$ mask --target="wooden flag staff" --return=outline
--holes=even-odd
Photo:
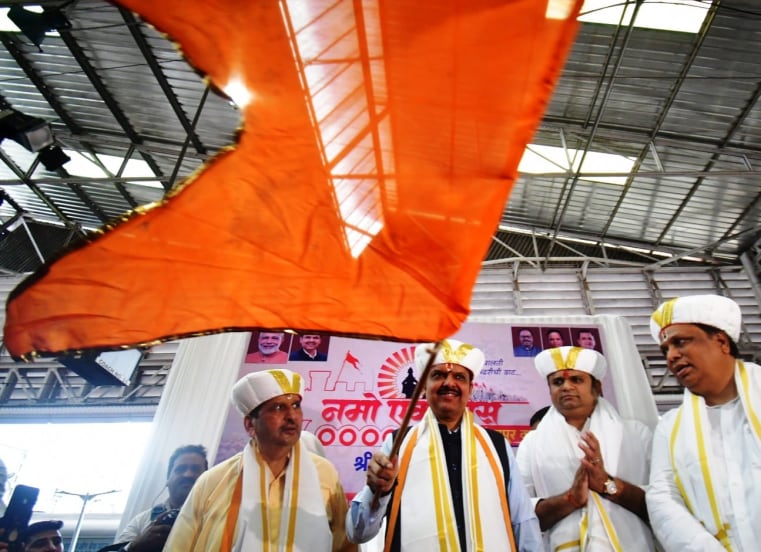
[[[393,441],[391,450],[388,456],[389,460],[397,456],[408,427],[417,402],[424,389],[430,372],[434,364],[436,356],[442,345],[443,341],[438,341],[428,350],[429,357],[423,371],[419,377],[403,419]],[[380,490],[376,490],[374,494],[371,506],[373,510],[378,507],[380,496]]]

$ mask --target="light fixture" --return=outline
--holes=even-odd
[[[0,96],[0,141],[9,138],[18,143],[31,152],[38,153],[38,158],[47,170],[54,171],[60,168],[71,159],[60,147],[56,145],[52,130],[48,122],[40,118],[27,115],[13,108],[6,99]]]
[[[47,32],[50,31],[65,28],[70,28],[70,23],[63,13],[58,8],[43,8],[42,14],[24,9],[20,4],[14,4],[8,11],[8,17],[19,29],[27,38],[39,48]]]
[[[39,152],[38,158],[47,171],[55,171],[71,160],[69,156],[58,146],[49,146]]]
[[[27,115],[11,107],[4,101],[0,98],[0,140],[9,138],[17,142],[31,152],[37,152],[53,144],[54,140],[49,124],[43,119]]]

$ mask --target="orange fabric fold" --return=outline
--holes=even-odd
[[[253,99],[242,108],[242,131],[237,145],[221,153],[159,204],[141,210],[31,276],[14,291],[8,302],[4,342],[13,356],[147,345],[163,340],[212,332],[261,328],[286,328],[414,341],[435,340],[454,334],[468,314],[472,287],[514,181],[519,160],[540,119],[573,38],[580,1],[538,1],[470,0],[429,2],[403,0],[326,2],[123,0],[118,3],[133,10],[178,42],[188,61],[222,90],[235,78],[244,84]]]

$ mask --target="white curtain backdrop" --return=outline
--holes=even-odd
[[[169,457],[174,449],[184,444],[202,444],[208,448],[210,460],[215,458],[229,403],[230,392],[245,354],[250,334],[242,332],[215,335],[185,340],[181,343],[175,359],[154,420],[154,430],[139,469],[120,523],[120,531],[134,515],[165,499],[166,470]],[[516,325],[567,326],[597,326],[601,328],[602,345],[609,365],[607,376],[614,390],[617,408],[623,417],[637,419],[654,429],[658,418],[657,409],[628,323],[621,317],[605,315],[591,316],[576,315],[570,316],[518,317],[471,317],[470,321]],[[362,548],[375,551],[376,541]]]
[[[177,447],[189,444],[202,444],[208,449],[210,462],[215,458],[224,423],[232,387],[245,354],[250,336],[249,332],[238,332],[199,337],[183,340],[180,344],[154,418],[154,427],[138,470],[119,527],[119,533],[135,515],[166,499],[165,485],[169,457]]]

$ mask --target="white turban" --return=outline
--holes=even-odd
[[[672,324],[686,323],[691,324],[704,324],[724,331],[736,344],[740,335],[742,317],[740,308],[736,302],[729,298],[716,295],[693,295],[672,299],[661,304],[652,315],[650,321],[651,334],[656,342],[660,344],[660,335],[663,330]]]
[[[537,370],[544,378],[555,372],[563,370],[575,370],[587,373],[599,380],[603,378],[607,369],[607,363],[604,357],[597,350],[568,346],[543,350],[534,359],[534,363]]]
[[[471,345],[452,339],[445,339],[438,351],[432,365],[444,364],[448,363],[457,364],[469,370],[472,375],[472,380],[476,378],[482,369],[485,361],[484,353],[479,349]],[[415,361],[418,371],[418,376],[422,374],[430,356],[429,351],[435,344],[420,344],[416,346],[415,355]]]
[[[267,400],[286,394],[296,394],[302,397],[303,387],[303,381],[300,374],[284,369],[273,369],[251,373],[243,377],[233,386],[231,399],[234,405],[243,416],[247,416],[252,411]]]

